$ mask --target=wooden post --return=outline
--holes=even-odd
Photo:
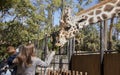
[[[101,75],[104,75],[103,65],[103,61],[104,51],[105,50],[104,45],[104,39],[103,34],[104,36],[103,29],[103,25],[101,21],[100,24],[100,65]]]
[[[62,48],[59,47],[59,69],[62,69],[63,65],[62,62],[62,58],[61,54]]]
[[[57,70],[49,70],[48,68],[47,73],[47,75],[89,75],[88,74],[86,71],[85,74],[83,74],[83,72],[76,71],[72,70],[68,70],[62,69],[61,71]]]
[[[73,42],[72,49],[72,55],[74,53],[75,49],[75,37],[73,37],[72,44]]]
[[[69,71],[66,71],[66,75],[70,74],[69,73]]]
[[[105,47],[105,50],[107,50],[107,31],[108,31],[107,27],[107,23],[108,23],[106,19],[104,22],[104,41],[105,45],[104,43]]]
[[[80,75],[83,75],[82,71],[81,73],[80,71]]]
[[[47,71],[47,75],[50,75],[50,70],[48,69]]]
[[[85,75],[88,75],[87,71],[86,73],[85,71]]]
[[[72,39],[70,39],[69,44],[70,50],[69,48],[70,52],[70,60],[73,53],[73,46],[72,48],[73,44]]]
[[[53,75],[57,75],[57,72],[55,71],[53,71]]]
[[[72,71],[72,75],[75,75],[75,71]]]
[[[70,63],[71,57],[71,52],[70,45],[71,47],[70,43],[70,39],[67,43],[67,52],[69,65],[68,67],[69,71],[71,68],[70,64],[72,63]]]
[[[79,75],[79,73],[80,72],[76,71],[76,75]]]
[[[68,75],[72,75],[70,70],[69,72],[68,70]]]

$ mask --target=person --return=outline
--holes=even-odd
[[[12,69],[14,70],[10,73],[13,75],[16,75],[17,67],[18,66],[14,66],[13,60],[15,59],[18,54],[19,53],[15,51],[17,50],[12,46],[8,46],[7,48],[7,52],[9,55],[9,57],[7,59],[7,63],[11,69]]]
[[[35,56],[35,51],[34,44],[28,44],[30,45],[25,45],[21,48],[20,52],[17,57],[13,60],[13,64],[14,62],[17,66],[17,74],[15,75],[35,75],[36,66],[47,67],[48,67],[52,60],[54,55],[55,55],[55,51],[52,51],[46,61],[43,61],[39,58]]]

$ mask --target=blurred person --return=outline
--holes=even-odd
[[[52,51],[46,60],[47,61],[42,61],[40,58],[36,57],[35,53],[35,49],[34,44],[27,44],[29,45],[24,45],[21,49],[19,54],[13,61],[13,63],[17,65],[17,74],[15,75],[35,75],[35,71],[37,66],[46,67],[48,67],[50,64],[52,60],[54,55],[55,55],[55,51]]]
[[[7,52],[9,55],[9,57],[7,59],[7,64],[10,66],[8,67],[14,70],[10,73],[13,75],[16,75],[17,67],[16,65],[15,67],[15,63],[14,65],[13,61],[19,53],[17,52],[16,51],[15,47],[11,46],[8,46],[7,48]]]

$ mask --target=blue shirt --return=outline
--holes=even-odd
[[[7,60],[7,65],[8,63],[9,67],[14,66],[12,69],[13,69],[12,75],[15,75],[17,70],[17,66],[16,65],[15,67],[13,62],[12,64],[13,61],[19,53],[15,53],[17,54],[11,55]]]

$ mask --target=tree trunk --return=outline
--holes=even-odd
[[[109,31],[109,48],[107,49],[112,50],[112,37],[113,27],[114,17],[113,19],[112,17],[110,26]]]
[[[48,13],[49,11],[48,16],[48,23],[50,26],[48,27],[52,28],[53,26],[53,10],[52,6],[50,7],[49,8]]]

